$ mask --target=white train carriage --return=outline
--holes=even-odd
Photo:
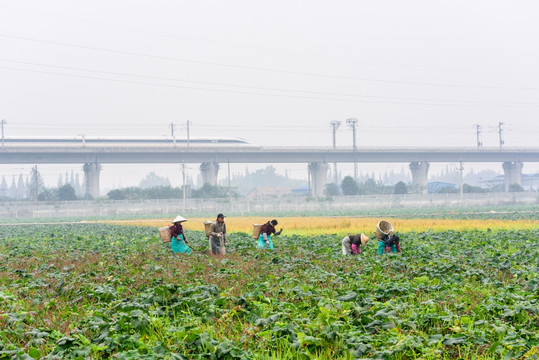
[[[259,147],[239,138],[225,138],[227,137],[215,138],[208,137],[200,138],[191,138],[188,140],[185,138],[178,138],[174,139],[169,137],[155,138],[145,137],[136,138],[132,137],[128,138],[98,137],[83,137],[69,138],[4,138],[4,146],[11,148],[74,148],[78,147],[93,148],[116,148],[137,147],[141,148],[146,147],[195,147],[236,147],[257,148]]]

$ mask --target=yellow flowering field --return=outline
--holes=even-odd
[[[343,234],[362,232],[368,235],[374,233],[377,224],[382,218],[364,217],[279,217],[277,229],[284,228],[283,234],[313,235],[332,234],[345,235]],[[526,229],[539,229],[539,220],[524,219],[520,220],[476,219],[412,219],[384,218],[392,224],[397,232],[426,231],[430,230],[437,231],[454,230],[458,231],[471,230],[484,230],[488,229],[497,230]],[[271,220],[270,218],[252,217],[230,217],[226,219],[228,232],[252,232],[252,224],[261,224]],[[140,219],[142,220],[101,221],[97,222],[125,225],[162,227],[170,224],[171,219]],[[203,230],[203,221],[214,219],[190,218],[183,225],[186,230]]]

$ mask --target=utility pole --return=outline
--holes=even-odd
[[[333,148],[336,148],[336,130],[340,127],[341,123],[341,121],[331,121],[330,124],[331,128],[332,126],[333,142]]]
[[[32,176],[34,180],[33,183],[32,199],[35,203],[38,199],[38,193],[39,189],[38,182],[38,178],[37,165],[35,165],[32,169]]]
[[[477,147],[479,150],[482,146],[482,142],[480,140],[481,125],[477,124],[474,126],[476,127],[476,131]]]
[[[230,202],[230,210],[232,213],[232,201],[231,184],[231,180],[230,167],[230,163],[229,159],[227,164],[228,170],[228,194]]]
[[[332,126],[333,140],[333,148],[336,149],[336,132],[339,127],[340,127],[341,123],[341,121],[331,121],[330,124],[331,128]],[[334,182],[336,185],[338,181],[337,170],[337,164],[335,161],[334,166]]]
[[[460,165],[458,169],[460,173],[460,196],[462,199],[463,195],[463,170],[464,170],[463,166],[462,161],[459,161]]]
[[[502,137],[502,130],[503,132],[502,125],[504,124],[503,122],[499,122],[498,124],[499,140],[500,151],[502,151],[502,146],[504,143],[504,141]]]
[[[230,193],[231,183],[230,167],[230,162],[229,160],[227,164],[228,170],[228,185],[229,191]]]
[[[353,142],[354,162],[354,179],[357,183],[357,154],[356,137],[356,133],[357,123],[359,121],[355,118],[350,118],[346,120],[346,123],[352,128],[353,132]]]
[[[187,147],[191,146],[190,145],[190,125],[191,121],[187,120],[186,124],[187,134]]]
[[[171,122],[169,125],[171,132],[171,136],[173,140],[173,147],[176,147],[176,139],[174,134],[175,126],[176,128],[175,124]]]
[[[312,196],[311,185],[311,173],[309,165],[308,167],[308,196]]]
[[[4,125],[8,122],[4,119],[0,121],[2,134],[2,150],[4,147]]]
[[[186,162],[182,161],[182,173],[183,183],[182,187],[183,205],[183,210],[184,214],[186,210],[186,192],[187,194],[186,187],[186,182],[185,167],[185,163]]]

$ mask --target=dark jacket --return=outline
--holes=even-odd
[[[359,234],[355,234],[357,235],[349,235],[350,240],[351,244],[357,245],[361,246],[362,244],[361,239],[361,235]]]
[[[170,232],[172,237],[175,237],[179,239],[179,235],[182,234],[184,238],[185,239],[186,239],[185,235],[183,231],[183,227],[182,227],[181,223],[176,223],[171,226],[170,227]]]
[[[275,234],[276,232],[276,230],[274,226],[268,221],[267,223],[262,226],[260,234],[266,233],[268,235]]]

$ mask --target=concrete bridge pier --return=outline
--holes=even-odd
[[[215,162],[205,162],[200,165],[200,169],[202,177],[203,183],[203,184],[207,183],[211,185],[217,185],[217,181],[219,166],[219,164]]]
[[[85,182],[85,197],[88,197],[89,194],[93,199],[99,197],[99,179],[101,167],[100,163],[84,163],[83,167]]]
[[[327,181],[327,175],[329,166],[327,163],[317,162],[311,162],[308,166],[312,184],[312,195],[316,197],[324,196],[324,192]]]
[[[522,185],[522,179],[521,175],[522,173],[523,163],[518,161],[507,161],[502,164],[505,176],[505,192],[508,192],[510,185],[515,184]]]
[[[429,163],[425,161],[415,161],[408,164],[411,171],[412,179],[412,185],[415,192],[423,193],[427,193],[428,181],[428,175]]]

